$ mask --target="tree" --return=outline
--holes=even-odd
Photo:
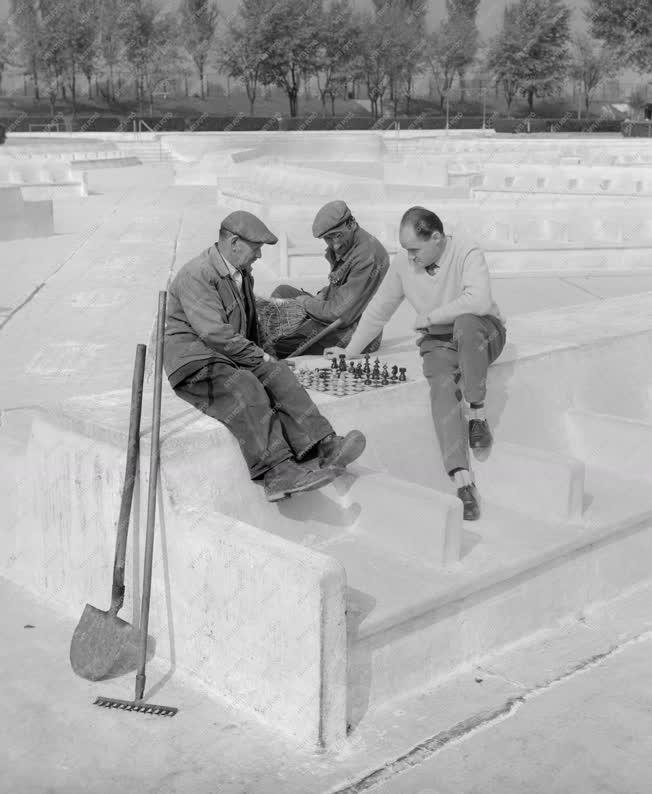
[[[263,45],[263,35],[261,20],[267,8],[268,0],[241,0],[237,15],[229,24],[221,43],[217,59],[219,64],[226,72],[228,76],[238,79],[243,83],[249,102],[250,115],[254,115],[254,107],[262,71],[268,55]]]
[[[387,62],[393,43],[389,28],[367,11],[360,18],[359,28],[361,32],[357,45],[358,55],[356,60],[357,66],[357,75],[365,82],[373,116],[376,120],[382,112],[382,102],[388,86]]]
[[[461,101],[465,102],[466,76],[467,70],[472,64],[475,59],[479,45],[479,33],[477,29],[477,14],[480,0],[446,0],[446,5],[449,19],[460,19],[465,20],[472,25],[475,30],[475,37],[471,31],[468,31],[468,42],[472,47],[468,50],[459,53],[459,64],[457,72],[459,77],[461,96]]]
[[[17,60],[23,68],[25,73],[31,76],[33,82],[35,99],[40,99],[39,80],[40,52],[41,48],[41,32],[39,22],[38,8],[36,0],[11,0],[9,20],[9,27],[10,33],[18,44],[17,51]]]
[[[456,76],[466,69],[475,56],[478,45],[478,32],[474,20],[461,14],[457,14],[444,20],[437,31],[430,35],[427,48],[427,60],[440,96],[440,104],[442,108],[451,89]]]
[[[377,23],[385,28],[384,42],[388,43],[384,54],[385,68],[390,96],[393,106],[394,116],[398,115],[399,100],[404,96],[408,114],[411,97],[414,76],[423,70],[426,60],[425,54],[426,44],[425,3],[415,0],[406,4],[405,0],[388,0],[381,5],[381,0],[374,0],[377,10]]]
[[[151,0],[126,0],[125,13],[120,16],[121,24],[120,28],[126,58],[133,68],[135,80],[136,98],[139,104],[139,112],[142,113],[145,94],[149,92],[151,104],[156,81],[160,82],[174,67],[173,62],[166,65],[165,58],[175,55],[176,43],[174,33],[176,26],[170,17],[161,17],[158,6]]]
[[[518,6],[520,31],[523,39],[524,57],[522,61],[521,91],[527,98],[530,112],[532,112],[534,97],[540,97],[552,94],[559,88],[566,76],[569,58],[570,26],[570,11],[561,0],[521,0]]]
[[[574,50],[571,65],[570,73],[573,78],[581,83],[584,96],[585,110],[588,115],[592,95],[601,82],[606,78],[612,76],[617,72],[620,65],[614,51],[603,45],[598,47],[595,42],[586,34],[578,34],[574,40]]]
[[[509,107],[517,91],[527,97],[530,112],[532,112],[534,98],[552,94],[559,88],[567,74],[570,34],[569,24],[570,12],[561,0],[519,0],[518,4],[505,8],[502,30],[491,44],[488,57],[488,64],[497,82],[503,86]]]
[[[624,64],[632,66],[643,73],[652,71],[652,4],[647,0],[588,0],[589,6],[585,12],[593,37],[602,40],[611,50],[617,50]]]
[[[0,22],[0,86],[1,88],[3,72],[6,66],[10,61],[11,56],[10,53],[10,39],[8,29],[8,19]]]
[[[346,85],[351,72],[359,34],[349,0],[333,0],[330,6],[324,10],[320,26],[321,30],[315,66],[315,73],[324,115],[326,115],[326,99],[330,98],[331,114],[335,115],[335,97]]]
[[[265,11],[260,21],[262,49],[267,53],[261,72],[261,83],[266,84],[275,84],[286,92],[289,101],[291,117],[296,117],[298,110],[298,97],[302,76],[306,72],[313,73],[317,62],[317,52],[319,41],[319,21],[321,17],[321,0],[267,0]]]
[[[99,9],[99,31],[98,36],[99,52],[104,66],[108,72],[104,94],[108,101],[116,101],[115,78],[115,69],[121,61],[123,55],[124,47],[122,32],[129,11],[130,3],[125,0],[102,0]]]
[[[181,29],[184,45],[195,65],[199,74],[201,99],[205,98],[204,79],[205,68],[215,35],[218,15],[218,10],[211,0],[182,0],[179,11],[181,19]]]
[[[486,63],[488,71],[492,74],[497,86],[502,87],[509,113],[514,99],[521,89],[521,78],[524,70],[522,63],[524,58],[518,16],[518,10],[516,6],[506,6],[503,15],[503,26],[498,34],[491,42],[488,49]]]

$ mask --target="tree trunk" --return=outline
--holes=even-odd
[[[200,81],[200,93],[201,99],[205,99],[204,80],[204,75],[203,68],[198,68]]]
[[[463,103],[466,101],[466,89],[465,72],[463,71],[458,72],[460,87],[460,102]]]
[[[326,92],[324,91],[320,91],[320,96],[322,107],[322,117],[326,117],[327,113],[326,106]]]
[[[185,92],[185,96],[188,97],[189,95],[188,79],[187,76],[184,76],[184,82]]]
[[[531,112],[533,111],[533,107],[534,91],[530,88],[527,92],[527,96],[529,111]]]
[[[335,98],[334,94],[330,94],[331,104],[331,115],[335,117]]]

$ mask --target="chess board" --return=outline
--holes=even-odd
[[[406,368],[381,362],[378,358],[371,362],[369,356],[365,356],[365,363],[350,361],[348,365],[344,357],[340,356],[339,361],[334,360],[331,366],[312,368],[304,367],[296,370],[295,375],[304,388],[329,394],[338,397],[343,397],[367,391],[372,391],[390,386],[395,386],[408,381],[406,374]]]

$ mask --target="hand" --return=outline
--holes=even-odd
[[[347,355],[346,349],[339,347],[331,347],[324,350],[323,356],[330,361],[334,358],[340,359],[339,358],[340,355]]]
[[[273,356],[268,353],[264,352],[263,355],[263,362],[267,363],[276,361],[277,360]]]
[[[414,330],[426,330],[431,324],[427,314],[417,314],[413,326]]]

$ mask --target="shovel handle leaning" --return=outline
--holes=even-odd
[[[159,447],[162,381],[166,303],[167,295],[165,291],[159,291],[157,323],[152,421],[146,528],[146,540],[144,558],[143,587],[141,606],[139,660],[135,691],[135,700],[141,700],[144,694],[150,600],[155,522],[158,472],[159,468]]]
[[[330,332],[334,330],[342,325],[342,320],[338,318],[327,326],[322,329],[301,345],[288,356],[290,358],[302,355],[304,351],[310,348],[315,343],[321,339]]]
[[[113,574],[112,596],[110,614],[115,615],[122,608],[125,590],[124,585],[125,562],[127,538],[136,476],[139,456],[139,444],[146,348],[145,344],[138,344],[136,348],[131,395],[131,402],[126,465],[117,530],[117,535]]]

